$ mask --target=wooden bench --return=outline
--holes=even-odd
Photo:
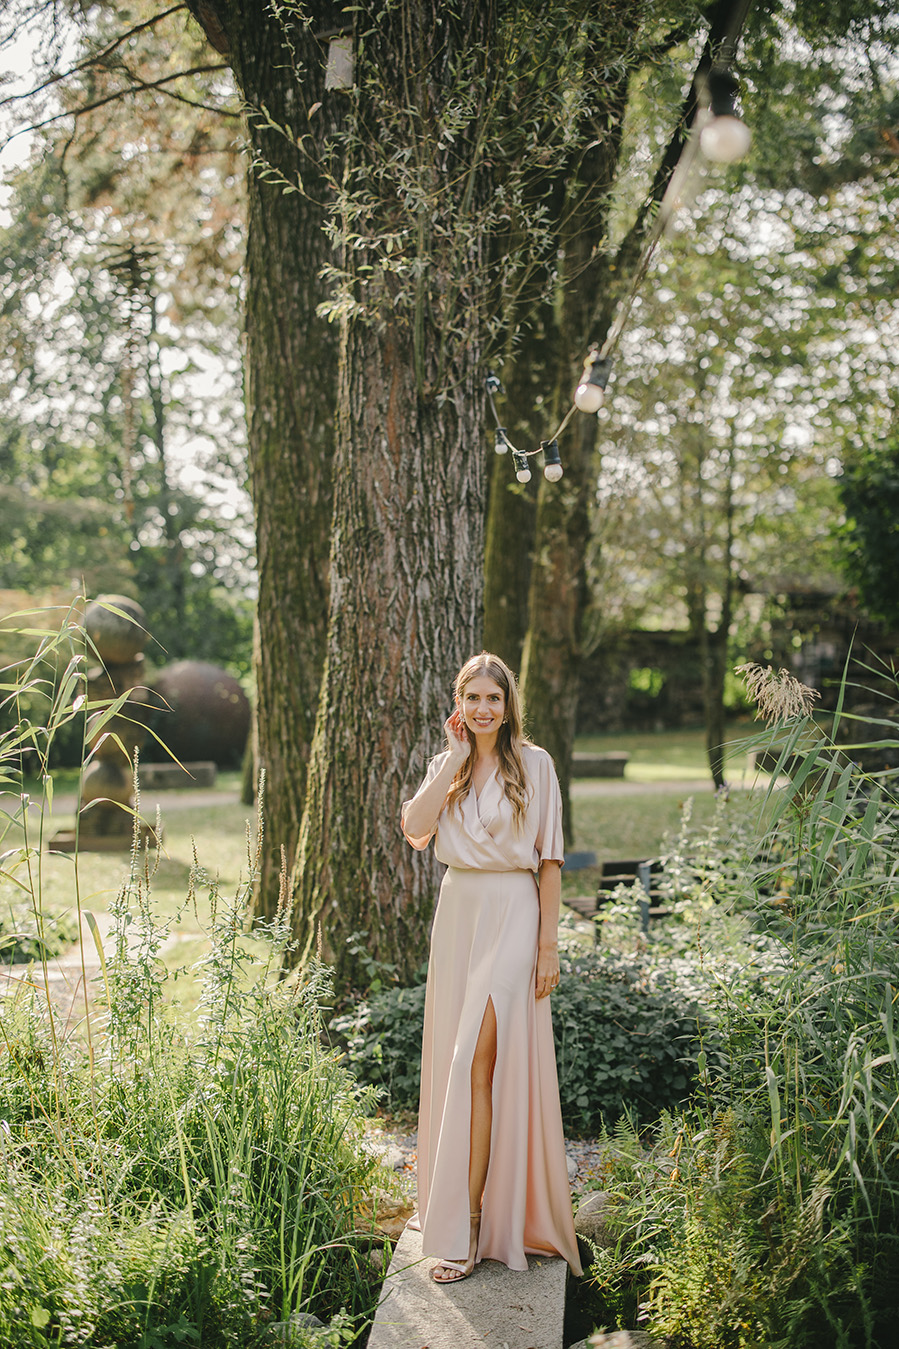
[[[141,763],[139,767],[139,780],[141,788],[149,790],[188,789],[206,788],[215,786],[217,768],[214,761],[194,761],[181,765],[173,762],[159,763]]]
[[[630,755],[623,751],[615,751],[604,753],[594,753],[583,751],[574,751],[572,758],[572,775],[573,779],[584,778],[623,778]]]
[[[605,904],[609,903],[615,890],[621,885],[631,888],[639,887],[637,898],[640,908],[643,930],[648,930],[650,920],[666,916],[671,911],[659,902],[658,882],[663,869],[658,861],[639,860],[611,861],[603,862],[595,896],[577,896],[566,898],[564,903],[586,918],[593,918]]]

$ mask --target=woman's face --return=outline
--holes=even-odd
[[[497,734],[505,715],[505,696],[500,685],[487,675],[474,676],[464,687],[459,697],[459,707],[466,725],[475,736],[487,736]]]

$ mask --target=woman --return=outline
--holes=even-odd
[[[425,780],[401,813],[403,832],[412,846],[423,850],[436,835],[436,857],[447,866],[433,923],[425,1013],[418,1147],[419,1216],[425,1253],[441,1257],[431,1272],[436,1281],[449,1284],[467,1277],[482,1258],[498,1259],[515,1270],[527,1270],[526,1254],[562,1254],[576,1274],[581,1272],[572,1217],[548,996],[559,982],[557,934],[563,842],[560,793],[551,757],[524,737],[515,676],[498,657],[485,652],[468,661],[455,679],[455,710],[444,725],[448,749],[431,762]]]

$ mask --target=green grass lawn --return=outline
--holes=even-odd
[[[156,913],[163,919],[173,918],[184,909],[195,841],[200,864],[225,894],[231,894],[248,871],[246,833],[248,820],[255,831],[254,809],[232,802],[239,785],[239,773],[219,774],[215,793],[221,799],[208,804],[208,792],[194,805],[190,791],[176,791],[144,797],[141,814],[151,824],[155,818],[155,801],[161,803],[162,845],[152,884]],[[33,870],[45,906],[67,907],[75,903],[76,885],[83,908],[105,911],[129,874],[129,854],[80,851],[76,865],[72,855],[47,851],[55,829],[70,829],[74,821],[69,800],[57,796],[44,827],[44,848]],[[199,893],[196,912],[182,913],[181,930],[199,932],[209,915],[209,887]],[[22,836],[11,830],[4,842],[5,849],[15,845]],[[37,818],[32,811],[30,844],[37,844]]]
[[[239,773],[225,773],[218,776],[214,803],[205,791],[193,801],[189,790],[148,795],[142,802],[142,816],[151,823],[155,818],[155,801],[161,805],[162,842],[158,857],[150,855],[152,908],[156,921],[167,925],[170,933],[162,954],[170,970],[191,966],[207,952],[214,885],[225,900],[230,900],[249,873],[247,829],[255,839],[254,809],[234,802],[239,786]],[[37,851],[39,818],[36,808],[31,810],[28,842],[35,851],[31,861],[30,880],[43,912],[49,914],[80,908],[103,916],[129,876],[130,851],[114,853],[81,852],[76,856],[52,851],[48,846],[55,830],[72,828],[71,797],[57,796],[43,826],[43,848]],[[172,991],[187,1012],[196,1004],[198,985],[190,974],[181,977]],[[0,879],[0,913],[26,897],[14,879]],[[195,903],[186,903],[195,847],[203,882],[196,887]],[[11,826],[3,839],[3,851],[17,847],[23,839],[22,831]],[[29,883],[24,868],[16,872],[18,882]],[[63,778],[62,791],[70,791],[70,782]],[[33,799],[39,799],[38,791],[31,790]]]
[[[665,851],[668,837],[679,829],[683,812],[689,803],[692,829],[712,819],[716,805],[706,755],[703,729],[579,737],[575,748],[593,752],[626,751],[630,756],[625,772],[625,783],[646,785],[638,794],[626,789],[616,794],[614,780],[582,780],[576,783],[572,794],[572,810],[576,849],[596,852],[597,862],[654,858]],[[734,723],[728,728],[725,770],[728,781],[735,789],[750,786],[757,781],[748,756],[761,728],[748,720]],[[733,820],[735,828],[761,809],[760,792],[733,790],[725,817]],[[599,868],[563,872],[563,897],[594,892],[599,876]]]
[[[624,751],[630,755],[625,772],[626,780],[645,782],[685,781],[690,779],[707,780],[710,776],[703,729],[652,732],[632,732],[578,737],[575,750],[599,753]],[[750,773],[749,750],[759,731],[759,725],[748,718],[729,725],[726,735],[725,771],[730,781],[739,782]]]
[[[596,750],[626,749],[630,754],[625,783],[648,785],[637,793],[632,786],[618,793],[613,781],[577,785],[572,797],[576,849],[595,851],[598,861],[652,857],[664,851],[666,835],[678,829],[685,802],[690,799],[694,826],[711,817],[715,806],[706,765],[703,733],[699,730],[582,738],[577,748]],[[210,920],[210,885],[199,886],[195,906],[186,904],[194,846],[201,866],[225,898],[233,896],[248,873],[247,828],[256,833],[253,810],[235,802],[240,774],[219,774],[213,802],[208,792],[179,791],[146,796],[142,804],[144,817],[154,819],[154,800],[161,804],[163,834],[161,854],[152,881],[153,907],[158,919],[171,925],[164,958],[171,968],[189,966],[201,957],[207,947],[206,931]],[[77,866],[70,855],[48,853],[45,848],[33,870],[45,910],[66,910],[75,906],[76,883],[82,908],[104,913],[128,875],[129,855],[81,852]],[[56,828],[72,826],[71,797],[62,800],[60,793],[72,791],[73,781],[68,775],[61,780],[44,841]],[[595,888],[596,871],[563,872],[563,893],[584,894]],[[736,818],[757,803],[757,793],[735,792],[727,812]],[[728,778],[738,783],[747,767],[744,746],[728,760]],[[194,1001],[190,979],[179,982],[179,995],[187,1008]],[[751,724],[734,727],[729,741],[737,744],[751,729]],[[0,904],[9,899],[16,888],[7,881],[0,882]],[[7,850],[19,839],[10,830],[2,845]],[[695,794],[683,784],[697,783]]]

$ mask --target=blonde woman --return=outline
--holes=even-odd
[[[447,865],[432,929],[424,1028],[418,1146],[419,1219],[425,1253],[439,1258],[431,1275],[446,1285],[468,1277],[482,1258],[497,1259],[516,1271],[527,1269],[527,1254],[561,1254],[576,1274],[581,1272],[573,1223],[560,1111],[549,997],[559,980],[557,933],[563,844],[560,791],[550,755],[524,737],[516,678],[500,658],[484,651],[466,663],[454,681],[455,710],[444,725],[448,749],[433,760],[415,796],[403,805],[402,829],[411,846],[423,850],[434,837],[437,859]]]

